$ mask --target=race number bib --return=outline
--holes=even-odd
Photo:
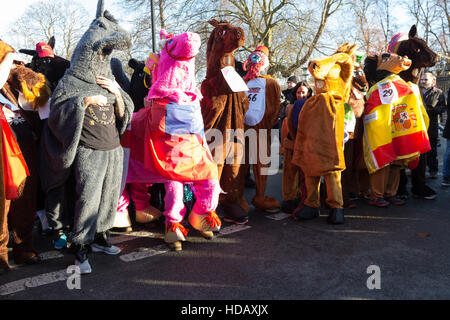
[[[393,83],[389,81],[388,82],[384,82],[379,84],[378,88],[381,102],[383,104],[391,104],[395,101],[398,100],[398,93]]]
[[[262,78],[257,78],[249,81],[246,85],[250,88],[246,93],[249,100],[249,108],[245,116],[244,122],[248,125],[253,126],[257,125],[261,121],[264,116],[265,110],[265,93],[266,79]]]

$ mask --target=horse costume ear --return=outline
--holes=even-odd
[[[54,49],[55,43],[55,37],[53,36],[52,35],[48,41],[48,45],[53,49]]]
[[[96,19],[102,16],[104,11],[104,1],[102,0],[98,0],[97,6]]]
[[[172,33],[167,33],[165,29],[161,29],[160,32],[160,39],[163,40],[171,38],[174,36]]]
[[[27,55],[31,55],[32,56],[37,55],[37,54],[36,50],[24,49],[20,49],[19,52]]]
[[[217,27],[219,25],[219,21],[215,19],[212,19],[207,22],[213,26],[213,27]]]
[[[130,67],[134,70],[138,67],[139,63],[136,59],[133,58],[129,60],[128,65]]]
[[[352,44],[354,45],[349,45],[349,47],[347,49],[347,54],[351,56],[352,56],[355,51],[356,51],[357,45],[358,44]]]
[[[410,38],[415,38],[413,37],[417,36],[417,30],[416,25],[413,25],[410,30],[408,36]]]

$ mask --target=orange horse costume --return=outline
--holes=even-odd
[[[313,219],[319,216],[320,197],[319,192],[321,177],[324,177],[327,188],[327,197],[326,202],[331,209],[327,221],[331,224],[344,224],[344,216],[341,181],[341,173],[345,168],[345,164],[343,148],[344,144],[344,117],[345,113],[344,104],[349,98],[354,65],[352,55],[356,46],[345,43],[339,47],[336,53],[329,57],[310,61],[308,69],[315,80],[316,95],[308,99],[300,112],[292,162],[304,171],[307,191],[307,197],[302,208],[294,212],[296,218],[303,220]]]

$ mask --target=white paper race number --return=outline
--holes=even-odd
[[[380,83],[378,87],[379,91],[380,99],[382,104],[391,104],[398,99],[398,93],[393,83],[389,81],[387,82]]]

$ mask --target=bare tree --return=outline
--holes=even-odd
[[[383,33],[379,25],[372,22],[376,20],[376,3],[369,0],[351,0],[350,5],[353,18],[357,28],[357,32],[355,36],[357,42],[359,46],[359,50],[363,52],[367,55],[372,51],[383,51],[385,48],[385,38],[383,38]]]
[[[45,0],[47,1],[41,1],[30,6],[18,20],[12,24],[8,34],[10,43],[18,49],[23,48],[34,48],[37,42],[45,42],[53,35],[56,39],[55,54],[59,55],[69,60],[79,40],[85,31],[91,21],[89,13],[80,5],[69,0],[57,1]]]
[[[396,0],[376,0],[377,7],[378,11],[378,16],[380,23],[381,30],[384,37],[384,49],[386,50],[389,42],[394,34],[393,31],[397,29],[397,26],[392,16],[396,4]]]
[[[197,0],[185,0],[183,6],[185,10],[181,13],[183,21],[191,21],[191,27],[195,30],[205,31],[204,23],[212,17],[226,19],[245,30],[247,40],[240,55],[243,60],[247,55],[259,45],[264,45],[269,49],[271,62],[268,73],[272,75],[279,73],[284,77],[288,76],[294,72],[308,60],[314,51],[325,29],[329,17],[339,10],[343,2],[342,0],[313,0],[309,1],[283,0],[225,0],[210,2],[207,6],[203,3],[200,8]]]

